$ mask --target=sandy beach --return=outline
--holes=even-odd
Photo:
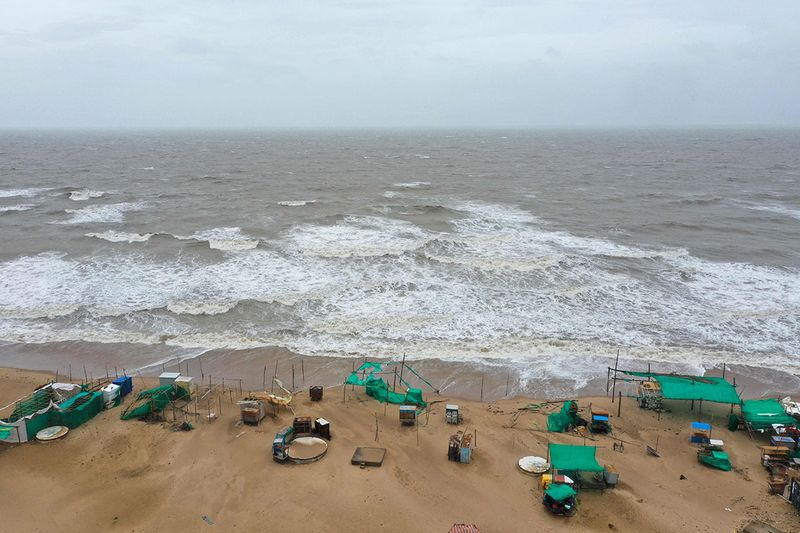
[[[0,447],[0,503],[5,531],[50,531],[257,531],[311,530],[324,531],[447,531],[453,523],[475,523],[483,532],[536,531],[627,531],[631,532],[734,531],[753,518],[762,519],[787,532],[798,530],[800,518],[785,500],[767,494],[766,473],[759,463],[758,444],[743,432],[731,433],[724,427],[728,406],[704,406],[702,420],[713,423],[716,438],[723,438],[735,469],[727,473],[700,465],[688,440],[690,422],[698,417],[687,402],[668,402],[671,412],[661,414],[639,409],[630,398],[623,398],[619,418],[616,405],[606,396],[579,399],[582,415],[591,403],[611,410],[615,437],[625,442],[624,452],[614,451],[612,437],[594,436],[599,463],[614,466],[621,476],[618,488],[604,492],[580,491],[578,515],[565,519],[551,516],[543,509],[538,479],[519,472],[516,460],[525,455],[545,455],[547,443],[584,444],[578,435],[546,433],[546,409],[540,413],[523,412],[513,423],[515,412],[536,400],[524,397],[478,402],[453,395],[425,393],[432,410],[417,428],[399,426],[397,405],[382,405],[357,388],[329,387],[322,402],[310,402],[306,386],[293,399],[295,414],[329,419],[333,437],[326,457],[309,465],[281,465],[272,460],[269,447],[277,429],[292,422],[292,412],[280,410],[277,419],[267,416],[258,427],[238,425],[237,395],[230,391],[214,400],[220,418],[207,422],[202,405],[192,432],[173,432],[170,412],[164,424],[119,420],[123,406],[107,410],[60,441]],[[457,429],[444,421],[444,402],[458,402],[466,419],[459,428],[478,433],[472,463],[465,465],[447,461],[447,438]],[[55,377],[50,373],[3,368],[0,372],[0,404],[7,405]],[[381,468],[360,468],[349,463],[356,445],[386,447],[386,460]],[[135,377],[134,386],[139,390],[156,382],[150,378]],[[646,455],[644,446],[658,442],[659,459]]]

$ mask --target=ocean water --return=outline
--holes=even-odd
[[[504,361],[547,377],[615,353],[621,346],[627,357],[705,367],[725,361],[800,373],[800,131],[794,130],[327,132],[44,132],[0,134],[0,342],[38,343],[68,340],[160,344],[204,350],[281,346],[308,355],[350,355],[467,361]]]

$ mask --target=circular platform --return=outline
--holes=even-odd
[[[315,437],[298,437],[293,440],[290,445],[287,452],[290,461],[300,464],[313,462],[318,460],[324,456],[328,448],[328,443],[323,439]]]
[[[544,458],[536,456],[527,456],[522,458],[518,462],[518,466],[523,472],[531,474],[541,474],[547,471],[550,467],[549,463]]]
[[[56,440],[61,438],[65,436],[68,432],[69,428],[62,426],[51,426],[41,430],[37,433],[35,438],[40,441],[46,442]]]

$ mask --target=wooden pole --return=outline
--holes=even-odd
[[[481,404],[483,400],[484,376],[483,373],[481,376],[480,399]]]
[[[607,373],[606,392],[606,396],[608,396],[610,389],[610,371],[611,373],[610,367],[607,367]]]
[[[702,415],[702,399],[700,399],[699,402],[698,421]]]
[[[266,389],[266,374],[267,368],[265,364],[263,368],[262,389]]]
[[[393,387],[393,392],[396,392],[397,371],[397,370],[396,366],[395,368],[394,366],[394,370]]]
[[[507,379],[506,384],[505,397],[509,396],[508,395],[509,389],[509,382],[510,376],[508,372],[507,373]]]
[[[722,379],[725,379],[726,371],[726,363],[723,363],[722,375]]]
[[[304,361],[301,357],[301,374],[303,385],[305,384],[304,371]]]
[[[404,367],[405,365],[405,361],[406,355],[404,351],[401,365],[400,378],[401,384],[403,380]]]
[[[388,382],[385,382],[386,390],[386,400],[384,403],[384,417],[386,417],[388,405]]]
[[[617,417],[620,418],[621,418],[621,391],[617,394],[619,394],[618,401],[618,412]]]
[[[71,366],[71,362],[69,365],[69,381],[72,382],[72,377]]]
[[[204,375],[202,367],[202,353],[199,357],[198,355],[198,361],[200,369],[201,375],[201,381],[204,381]]]
[[[294,392],[295,388],[295,367],[293,363],[292,365],[292,392]]]
[[[612,394],[612,403],[614,403],[614,398],[616,395],[616,389],[615,391],[616,384],[617,374],[619,355],[619,348],[618,348],[616,357],[615,362],[613,379]]]
[[[109,377],[108,365],[105,365],[106,374],[106,378],[108,381]]]
[[[85,378],[85,382],[88,382],[88,377],[86,367],[84,364],[83,369]]]
[[[276,360],[275,365],[275,370],[273,375],[273,379],[271,387],[271,392],[274,392],[275,378],[277,377],[278,361],[279,360]]]

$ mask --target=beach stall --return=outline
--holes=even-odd
[[[142,391],[137,396],[136,400],[126,407],[120,417],[123,421],[135,418],[146,418],[162,411],[170,404],[179,400],[188,401],[190,397],[183,388],[177,387],[174,382],[169,384]]]
[[[797,422],[791,416],[786,413],[781,403],[777,399],[771,398],[758,400],[745,400],[742,404],[741,409],[745,424],[749,430],[758,431],[762,432],[780,427],[794,426]]]
[[[596,461],[596,446],[581,446],[551,443],[548,447],[549,459],[555,474],[567,475],[581,488],[608,488],[614,484],[606,482],[606,469]]]
[[[73,429],[85,423],[102,410],[104,405],[102,392],[87,392],[82,385],[64,383],[49,383],[6,408],[13,409],[8,416],[0,420],[0,441],[21,443],[32,440],[39,431],[52,426],[63,426]]]
[[[120,387],[120,397],[123,398],[133,391],[133,379],[129,376],[119,376],[112,381],[112,383]]]
[[[576,503],[576,497],[577,493],[570,485],[557,483],[553,483],[548,486],[544,493],[543,500],[543,504],[549,512],[556,515],[573,516],[577,510]]]
[[[594,407],[591,407],[590,414],[589,431],[592,433],[599,433],[606,434],[611,433],[612,429],[609,419],[610,416],[608,411]]]
[[[641,408],[660,409],[662,404],[656,398],[664,400],[678,400],[699,401],[701,406],[703,401],[735,405],[741,404],[741,400],[738,393],[733,385],[722,377],[698,376],[615,370],[614,380],[635,381],[641,378],[638,390],[637,402]],[[616,372],[631,377],[629,378],[616,378]],[[657,387],[648,383],[657,382]]]

